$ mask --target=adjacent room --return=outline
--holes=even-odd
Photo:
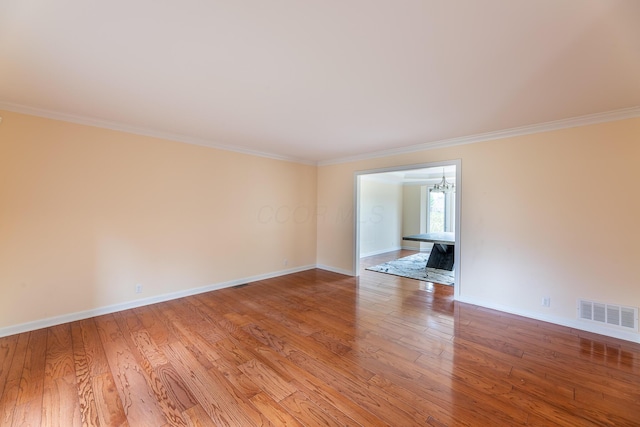
[[[515,426],[640,426],[640,225],[640,0],[538,0],[258,1],[163,2],[4,0],[0,2],[0,426]]]
[[[457,164],[444,166],[363,174],[359,176],[356,198],[358,202],[358,221],[355,234],[359,235],[357,260],[376,255],[403,249],[416,251],[410,255],[366,268],[373,271],[448,285],[455,285],[455,231],[457,219],[456,208],[456,178]]]

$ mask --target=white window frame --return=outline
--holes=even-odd
[[[444,205],[445,213],[445,231],[455,232],[455,197],[456,192],[454,191],[449,193],[444,193],[445,201],[444,199],[445,207]],[[426,209],[427,218],[426,223],[426,232],[429,233],[433,231],[430,228],[431,222],[430,199],[432,190],[434,186],[427,186]]]

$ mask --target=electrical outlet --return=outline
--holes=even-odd
[[[545,307],[550,307],[550,297],[547,296],[542,298],[541,305]]]
[[[135,287],[135,293],[141,293],[143,289],[143,288],[142,284],[136,284]]]
[[[288,265],[288,261],[289,260],[285,259],[283,261],[283,266],[287,266]]]

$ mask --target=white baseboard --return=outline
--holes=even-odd
[[[191,289],[159,295],[118,304],[47,318],[6,327],[0,329],[0,337],[7,336],[30,331],[125,310],[203,293],[290,274],[317,268],[349,276],[354,276],[352,271],[321,265],[309,265],[253,276],[247,277]],[[631,342],[640,343],[640,334],[632,332],[622,331],[610,327],[595,325],[575,319],[570,319],[547,315],[541,313],[515,309],[514,308],[472,298],[461,296],[456,301],[472,304],[529,318],[556,324]]]
[[[316,268],[329,271],[332,272],[349,276],[353,277],[354,275],[353,271],[332,267],[324,265],[316,265]]]
[[[364,258],[367,257],[381,254],[389,252],[401,250],[403,248],[399,246],[395,246],[397,247],[388,248],[371,252],[363,253],[360,254],[360,258]]]
[[[460,296],[457,301],[476,305],[537,320],[543,321],[584,331],[637,343],[640,343],[640,333],[619,330],[612,327],[602,326],[577,319],[571,319],[548,315],[542,313],[516,309],[506,306],[472,298]]]
[[[157,303],[176,299],[198,294],[272,278],[316,268],[316,265],[309,265],[260,275],[252,276],[190,289],[135,300],[123,303],[100,307],[88,310],[56,316],[6,327],[0,328],[0,337],[2,337],[35,330],[84,319]]]
[[[430,248],[429,250],[416,247],[406,246],[402,246],[401,249],[403,250],[407,250],[423,252],[430,252]]]

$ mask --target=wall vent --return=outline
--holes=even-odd
[[[634,331],[638,331],[638,308],[602,303],[580,299],[578,302],[578,317],[581,319],[605,324],[611,326],[615,326]]]

